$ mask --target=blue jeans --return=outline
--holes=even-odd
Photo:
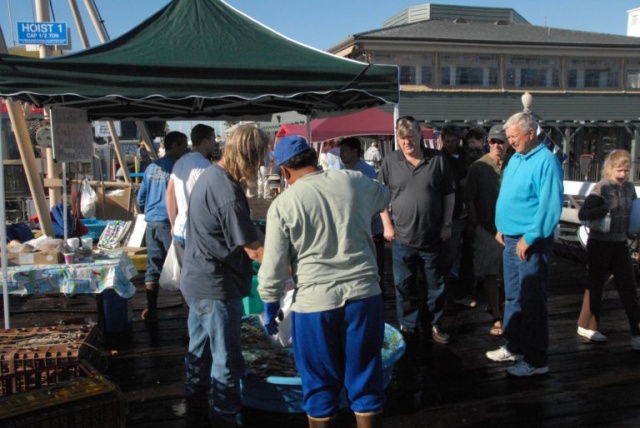
[[[548,363],[548,324],[547,301],[547,288],[549,284],[550,261],[553,242],[553,236],[537,241],[528,249],[526,260],[521,262],[516,253],[516,246],[521,237],[505,237],[505,248],[503,254],[505,304],[503,325],[504,337],[507,342],[507,348],[510,352],[524,355],[524,360],[533,367],[546,367]]]
[[[421,312],[427,309],[431,317],[431,325],[438,324],[444,310],[444,297],[445,279],[442,268],[440,252],[427,252],[406,245],[395,239],[392,244],[393,272],[396,294],[397,316],[401,325],[410,329],[416,328]],[[422,269],[427,282],[418,287],[417,279],[418,269]]]
[[[147,249],[147,269],[145,273],[145,282],[148,283],[158,284],[158,282],[166,256],[172,241],[171,230],[171,225],[167,222],[147,222],[145,232],[145,241]]]
[[[294,357],[302,381],[303,393],[303,408],[311,417],[323,417],[337,414],[340,408],[340,394],[345,387],[353,411],[361,413],[377,412],[382,409],[384,402],[384,390],[381,353],[384,337],[384,306],[382,294],[364,299],[349,301],[342,307],[327,311],[308,313],[292,312],[292,333]]]
[[[240,330],[243,308],[241,298],[222,300],[201,299],[185,297],[189,309],[188,323],[189,341],[188,351],[185,360],[186,377],[185,386],[185,396],[197,395],[208,389],[210,393],[209,398],[210,413],[235,414],[241,410],[241,403],[240,382],[244,369],[244,361],[242,356],[240,338]],[[210,355],[204,350],[208,343],[210,347]]]

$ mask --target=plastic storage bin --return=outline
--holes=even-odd
[[[81,219],[81,222],[86,226],[89,231],[84,237],[91,237],[95,243],[97,242],[108,223],[107,221],[95,219]]]
[[[245,315],[258,314],[263,312],[263,303],[259,296],[257,289],[258,285],[258,280],[255,274],[252,278],[251,294],[247,297],[243,298],[243,303]]]

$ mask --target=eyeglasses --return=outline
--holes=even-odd
[[[416,121],[416,119],[412,116],[402,116],[404,117],[400,117],[396,122],[396,127],[401,121],[405,121],[411,123],[415,123]]]
[[[504,141],[495,139],[491,139],[490,141],[489,139],[489,143],[492,144],[504,144]]]

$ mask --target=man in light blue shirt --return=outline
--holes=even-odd
[[[548,373],[548,336],[547,291],[554,231],[560,219],[564,198],[562,169],[557,159],[548,148],[537,140],[537,123],[531,114],[523,112],[511,116],[504,125],[508,141],[516,152],[510,159],[504,173],[496,207],[496,239],[505,246],[503,254],[505,297],[505,308],[503,328],[506,345],[494,351],[486,352],[487,359],[498,362],[520,361],[506,370],[512,376],[529,376]]]

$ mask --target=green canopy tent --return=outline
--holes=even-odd
[[[356,110],[388,103],[397,104],[399,100],[398,71],[396,66],[371,65],[337,57],[303,45],[280,35],[219,0],[174,0],[166,6],[126,34],[108,43],[70,55],[48,59],[36,59],[0,54],[0,96],[31,103],[39,107],[64,106],[87,110],[89,120],[108,119],[164,120],[169,119],[224,119],[264,117],[277,112],[294,111],[310,116],[315,112],[329,113],[344,110]],[[5,306],[5,324],[8,329],[7,287],[3,287]],[[4,247],[5,234],[3,230],[0,236]],[[4,183],[0,177],[0,190],[4,191]]]
[[[334,56],[286,38],[219,0],[173,0],[169,4],[132,30],[111,42],[73,54],[49,59],[32,59],[9,55],[0,55],[0,95],[42,106],[66,106],[88,110],[89,119],[185,119],[208,118],[223,119],[259,117],[285,111],[295,111],[308,115],[313,111],[322,112],[359,109],[389,103],[397,104],[399,98],[398,71],[396,66],[366,64]]]

